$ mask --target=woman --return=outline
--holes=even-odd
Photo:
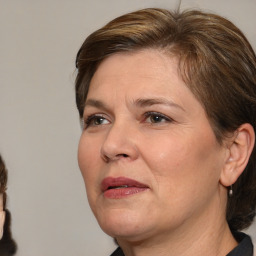
[[[6,209],[6,196],[7,176],[7,171],[4,162],[0,154],[0,208],[0,255],[3,256],[11,256],[15,255],[17,248],[16,242],[13,240],[11,230],[11,216],[10,212]]]
[[[253,246],[249,237],[239,231],[249,226],[254,219],[256,200],[255,139],[256,109],[256,57],[250,45],[240,30],[227,20],[219,16],[199,11],[171,12],[160,9],[145,9],[119,17],[89,36],[84,42],[77,55],[76,101],[79,113],[84,125],[78,149],[78,161],[85,182],[89,204],[102,230],[115,239],[120,247],[111,255],[166,255],[249,256],[253,255]]]

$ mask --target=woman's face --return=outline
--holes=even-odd
[[[101,63],[92,79],[84,111],[85,127],[82,133],[79,145],[78,156],[79,165],[85,182],[89,203],[102,229],[108,234],[114,237],[131,239],[135,241],[159,234],[165,234],[180,230],[184,231],[196,223],[201,223],[217,216],[220,211],[220,187],[219,178],[225,162],[226,150],[218,144],[203,108],[179,76],[177,70],[177,59],[169,57],[158,51],[150,49],[134,53],[118,53],[108,58]],[[223,219],[225,214],[223,209]]]

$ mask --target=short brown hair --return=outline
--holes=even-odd
[[[235,131],[242,123],[250,123],[256,131],[256,56],[251,46],[241,31],[232,23],[226,19],[217,15],[195,10],[180,12],[173,12],[161,9],[149,8],[124,15],[115,19],[100,29],[91,34],[85,41],[77,54],[76,65],[78,71],[76,79],[76,101],[79,113],[82,119],[86,99],[91,79],[100,63],[109,56],[119,52],[129,52],[147,48],[157,49],[167,54],[176,56],[179,60],[179,72],[186,84],[201,103],[205,110],[217,139],[221,144],[226,134]],[[227,220],[232,230],[240,230],[249,226],[254,219],[256,203],[256,169],[255,164],[256,152],[255,147],[246,168],[233,187],[234,195],[228,199],[227,212]]]

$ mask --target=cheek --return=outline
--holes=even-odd
[[[160,147],[152,147],[147,151],[148,155],[144,157],[154,177],[154,190],[158,200],[157,201],[162,213],[165,217],[171,221],[176,220],[178,224],[183,217],[189,216],[194,212],[204,209],[214,197],[218,188],[219,177],[219,173],[221,169],[220,151],[215,143],[211,142],[215,140],[202,141],[201,143],[196,143],[197,139],[195,138],[192,139],[183,137],[183,139],[179,138],[172,138],[172,143],[163,142]]]
[[[153,174],[159,188],[163,183],[166,189],[172,190],[173,188],[178,189],[190,188],[192,192],[195,190],[200,189],[201,184],[203,183],[207,186],[208,182],[215,180],[215,186],[218,182],[218,179],[221,168],[221,152],[216,143],[215,137],[211,135],[206,138],[202,138],[202,136],[196,136],[196,134],[188,136],[184,133],[183,136],[165,136],[163,139],[159,138],[155,141],[151,139],[152,146],[143,151],[147,154],[144,157]]]
[[[93,143],[90,139],[83,135],[82,135],[80,139],[79,145],[78,148],[78,163],[86,185],[86,187],[90,184],[92,184],[92,181],[96,178],[97,172],[97,166],[99,163],[99,149],[97,145],[97,143]]]
[[[95,206],[99,192],[97,189],[98,187],[99,174],[101,169],[100,166],[100,159],[99,150],[97,146],[97,143],[95,143],[87,137],[83,135],[82,135],[79,143],[78,152],[78,164],[84,180],[86,191],[88,201],[93,212],[95,213]]]
[[[185,143],[182,140],[173,138],[172,136],[167,137],[166,135],[162,138],[158,135],[155,141],[153,137],[150,138],[150,143],[145,142],[146,147],[139,152],[144,153],[143,157],[152,171],[154,175],[166,177],[178,174],[176,170],[181,166],[187,162],[188,152],[190,152],[188,145],[184,146]]]

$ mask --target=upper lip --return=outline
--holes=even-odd
[[[131,187],[148,188],[148,186],[135,180],[129,178],[123,177],[108,177],[104,179],[103,180],[101,184],[101,190],[104,192],[109,189],[112,188],[124,186]]]

